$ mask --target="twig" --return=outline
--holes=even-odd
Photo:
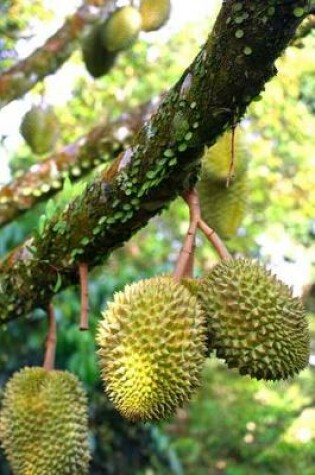
[[[81,306],[80,327],[80,331],[84,331],[89,329],[88,314],[89,309],[88,298],[88,267],[87,263],[79,263],[80,286],[81,290]]]
[[[226,183],[226,187],[228,188],[232,179],[234,178],[235,170],[235,134],[236,124],[233,124],[232,126],[231,145],[231,159],[228,174]]]
[[[223,242],[213,229],[208,226],[202,219],[200,219],[198,225],[199,228],[203,233],[206,237],[212,244],[221,258],[221,259],[225,260],[227,259],[231,259],[232,257],[231,255],[225,246]]]
[[[53,304],[49,303],[47,310],[48,316],[48,332],[46,342],[46,347],[44,360],[43,367],[48,371],[54,370],[55,359],[56,341],[57,339],[56,322]]]

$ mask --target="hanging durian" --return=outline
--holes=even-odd
[[[101,368],[107,394],[119,411],[126,417],[132,420],[148,420],[165,418],[190,398],[199,381],[205,355],[205,333],[204,318],[196,299],[187,289],[170,277],[164,276],[140,281],[128,286],[123,291],[115,294],[114,301],[109,303],[108,308],[104,313],[104,318],[99,327],[97,341],[100,347],[99,353]]]
[[[306,367],[309,357],[309,334],[307,322],[301,301],[297,298],[293,297],[291,289],[260,265],[253,261],[242,259],[236,260],[232,259],[218,263],[201,282],[198,294],[198,299],[206,315],[211,344],[211,348],[215,349],[218,357],[223,358],[230,368],[237,368],[241,374],[247,374],[258,379],[274,380],[285,379]]]
[[[107,51],[104,46],[101,39],[100,32],[102,28],[102,25],[95,25],[82,40],[82,55],[86,68],[91,75],[95,78],[101,77],[107,73],[111,69],[114,64],[117,57],[117,54]]]
[[[51,106],[33,106],[23,117],[20,127],[21,134],[34,153],[39,154],[44,154],[52,150],[58,140],[60,128],[58,119]]]
[[[169,18],[171,10],[171,4],[170,0],[141,0],[140,5],[140,13],[142,17],[142,30],[148,32],[157,30],[166,24]]]
[[[81,384],[75,376],[67,372],[54,370],[48,371],[40,367],[31,368],[27,367],[13,375],[5,389],[0,416],[0,439],[14,475],[84,475],[88,473],[89,458],[87,414],[87,399]]]
[[[136,40],[140,31],[142,22],[140,13],[137,9],[131,6],[126,6],[118,9],[112,14],[109,17],[102,26],[101,31],[101,37],[103,45],[109,52],[117,52],[129,48]]]
[[[207,174],[203,173],[200,180],[197,185],[202,216],[205,222],[218,233],[220,237],[225,239],[232,238],[236,233],[241,224],[246,213],[248,196],[248,180],[247,173],[243,173],[240,177],[231,182],[227,188],[225,180],[216,182],[209,178]]]

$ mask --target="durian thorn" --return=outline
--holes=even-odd
[[[192,277],[193,273],[194,263],[195,241],[196,234],[200,217],[200,207],[198,195],[196,189],[192,189],[183,194],[183,198],[188,205],[189,211],[189,227],[179,254],[173,274],[173,278],[179,282],[183,277]]]
[[[198,226],[205,236],[212,244],[215,249],[222,260],[232,259],[231,255],[225,246],[223,242],[214,230],[207,225],[201,218],[198,223]]]
[[[232,127],[231,142],[231,157],[228,174],[227,176],[226,187],[228,188],[232,179],[234,178],[235,170],[235,135],[236,125],[238,124],[233,123]]]
[[[57,337],[56,322],[53,304],[49,303],[47,308],[48,320],[48,332],[46,341],[46,345],[44,361],[43,366],[47,371],[53,370],[55,362],[55,354]]]
[[[80,287],[81,293],[81,304],[80,327],[80,331],[84,331],[89,329],[88,314],[89,310],[88,297],[88,267],[87,263],[80,262],[79,265]]]

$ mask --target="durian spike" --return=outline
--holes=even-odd
[[[88,314],[89,309],[88,296],[88,267],[86,263],[81,262],[79,265],[80,286],[81,292],[81,306],[80,327],[80,331],[84,331],[89,329]]]
[[[43,367],[48,371],[54,370],[55,359],[55,355],[57,335],[56,322],[53,304],[49,303],[47,308],[48,318],[48,332],[46,342],[46,347],[44,360]]]
[[[174,280],[180,281],[184,277],[193,277],[195,242],[196,234],[200,217],[200,208],[198,196],[196,189],[193,189],[183,194],[183,197],[187,204],[189,208],[189,227],[179,254],[173,274]]]

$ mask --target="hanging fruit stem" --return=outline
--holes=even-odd
[[[173,274],[174,280],[180,281],[184,277],[192,277],[193,273],[195,244],[196,232],[198,227],[198,223],[200,219],[200,207],[199,202],[198,195],[195,189],[193,189],[183,195],[184,199],[188,205],[189,209],[189,219],[190,219],[188,231],[187,232],[181,249],[179,254]]]
[[[195,246],[196,233],[198,228],[200,229],[216,250],[221,259],[229,259],[232,257],[222,241],[212,228],[211,228],[202,220],[199,199],[197,190],[194,188],[182,195],[187,204],[189,209],[189,227],[179,254],[172,277],[179,282],[184,277],[189,278],[193,277]]]
[[[80,285],[81,291],[81,306],[80,327],[80,331],[84,331],[89,329],[88,314],[89,309],[88,298],[88,268],[87,263],[80,263],[79,266]]]
[[[232,257],[231,255],[225,246],[223,242],[214,230],[207,225],[202,219],[200,219],[198,225],[199,229],[202,231],[205,236],[211,243],[216,250],[218,254],[222,260],[231,259]]]
[[[236,123],[233,123],[232,127],[231,142],[231,159],[228,174],[226,183],[226,187],[228,188],[232,179],[234,178],[235,172],[235,137]]]
[[[48,319],[48,332],[46,341],[46,345],[44,361],[43,366],[48,372],[54,369],[55,361],[55,355],[57,335],[56,324],[54,309],[53,305],[50,302],[47,309]]]

